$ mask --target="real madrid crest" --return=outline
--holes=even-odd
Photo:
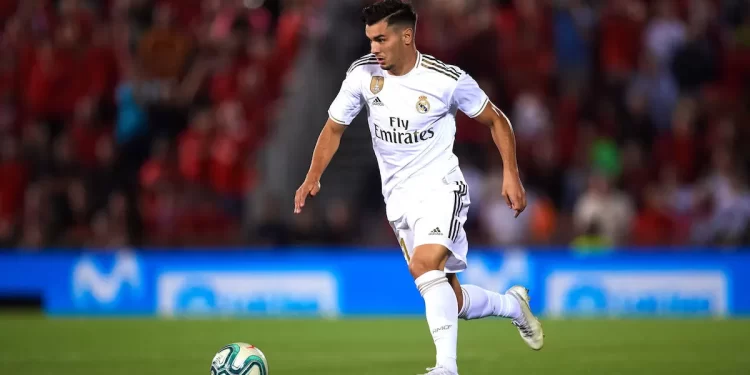
[[[384,83],[384,77],[382,76],[372,76],[371,82],[370,85],[370,89],[373,94],[377,94],[382,90]]]
[[[426,96],[420,96],[418,101],[416,105],[416,108],[419,113],[423,114],[427,113],[430,109],[430,104]]]

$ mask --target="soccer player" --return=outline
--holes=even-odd
[[[525,191],[520,180],[515,151],[515,139],[511,125],[505,115],[493,105],[471,76],[460,69],[418,51],[415,44],[417,16],[411,5],[395,0],[384,0],[367,7],[362,12],[366,35],[370,41],[372,51],[351,64],[338,94],[329,108],[329,117],[317,141],[306,178],[296,193],[294,213],[300,213],[308,196],[315,196],[321,189],[320,178],[337,150],[346,128],[366,105],[373,146],[380,170],[387,217],[402,248],[411,274],[425,303],[426,319],[436,347],[436,366],[428,369],[430,375],[457,375],[457,323],[459,318],[467,320],[495,316],[510,318],[527,344],[534,350],[542,349],[544,337],[541,324],[530,310],[528,291],[523,286],[514,286],[502,294],[471,285],[460,285],[456,274],[467,268],[468,242],[463,228],[469,206],[468,188],[453,150],[456,129],[455,118],[457,109],[487,126],[502,157],[504,168],[503,195],[516,218],[526,207]]]

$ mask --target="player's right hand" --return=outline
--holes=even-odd
[[[321,186],[320,182],[316,180],[306,179],[298,189],[297,189],[295,197],[295,204],[294,213],[297,214],[301,213],[302,207],[304,207],[306,199],[308,195],[312,196],[316,196],[320,190]]]

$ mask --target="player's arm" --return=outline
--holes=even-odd
[[[500,110],[489,100],[485,107],[475,119],[490,128],[491,133],[493,140],[501,155],[503,164],[503,194],[509,207],[516,211],[515,218],[525,209],[527,203],[526,198],[525,191],[521,182],[520,177],[516,154],[516,144],[514,132],[510,122],[505,114]]]
[[[331,161],[339,146],[341,138],[347,126],[338,123],[329,118],[326,122],[319,136],[313,152],[312,161],[309,170],[303,183],[297,191],[295,198],[295,213],[300,213],[302,208],[308,195],[315,196],[319,191],[321,186],[320,181],[323,173]]]
[[[319,136],[314,150],[310,167],[304,181],[295,194],[295,204],[294,213],[300,213],[308,195],[315,196],[321,189],[320,180],[322,175],[338,149],[343,134],[346,128],[362,109],[363,102],[358,82],[357,71],[347,75],[338,94],[332,103],[328,111],[329,117]]]
[[[501,155],[504,167],[503,184],[503,194],[509,207],[516,212],[516,217],[526,208],[526,195],[520,179],[520,175],[516,157],[516,145],[514,132],[509,120],[489,99],[473,78],[464,72],[459,79],[453,94],[453,99],[461,111],[490,128],[493,140]]]
[[[519,176],[519,171],[516,154],[516,145],[514,131],[510,122],[503,112],[497,108],[494,104],[488,101],[488,103],[485,107],[475,119],[489,128],[494,142],[498,149],[502,157],[504,172],[512,174],[514,176]]]
[[[322,175],[339,147],[341,138],[347,126],[337,123],[329,118],[326,123],[318,138],[313,154],[311,165],[305,180],[319,181]]]

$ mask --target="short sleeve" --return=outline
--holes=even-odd
[[[484,109],[488,103],[489,99],[485,92],[479,87],[477,83],[468,73],[465,73],[460,76],[453,94],[453,101],[461,111],[465,113],[468,117],[473,118],[479,115]]]
[[[350,72],[345,78],[337,95],[331,104],[328,111],[329,117],[334,121],[343,125],[349,125],[359,113],[363,107],[364,103],[362,99],[360,86],[357,80],[357,76],[356,72]]]

